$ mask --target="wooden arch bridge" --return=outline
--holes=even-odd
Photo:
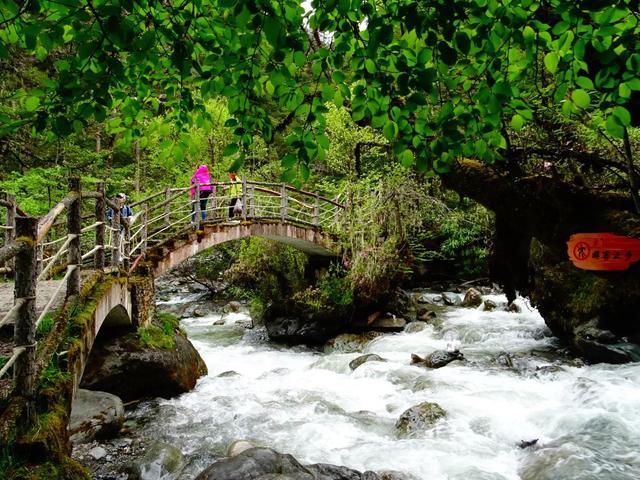
[[[154,315],[154,279],[186,259],[213,245],[250,236],[259,236],[290,244],[313,255],[335,255],[334,234],[338,231],[344,207],[336,201],[282,184],[242,181],[240,199],[242,207],[229,218],[231,183],[218,183],[194,186],[195,196],[190,188],[168,188],[130,204],[134,216],[123,220],[118,204],[106,197],[103,183],[97,183],[94,191],[82,191],[78,177],[69,181],[69,194],[40,219],[31,217],[19,208],[13,196],[0,191],[0,209],[6,209],[6,222],[0,222],[0,230],[4,231],[4,245],[0,244],[0,273],[13,276],[15,281],[0,283],[0,424],[13,403],[13,425],[25,427],[31,424],[34,414],[37,385],[42,372],[56,353],[70,321],[68,311],[73,306],[77,309],[89,306],[88,318],[80,327],[78,351],[66,353],[66,362],[76,391],[94,341],[101,328],[125,324],[147,326]],[[198,199],[202,187],[210,187],[212,191],[203,210]]]

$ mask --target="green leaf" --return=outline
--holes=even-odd
[[[512,118],[511,123],[512,128],[517,131],[522,129],[524,125],[524,118],[520,115],[519,114],[515,114]]]
[[[371,74],[375,73],[377,70],[376,64],[375,63],[372,59],[368,58],[365,61],[365,67],[367,71]]]
[[[385,125],[383,129],[383,133],[385,137],[386,138],[390,141],[392,141],[397,137],[398,133],[398,128],[397,124],[393,121],[388,121]]]
[[[299,164],[299,170],[300,176],[303,182],[305,182],[309,179],[310,170],[307,164],[303,162]]]
[[[274,47],[278,47],[282,36],[282,27],[278,19],[271,16],[265,16],[263,20],[263,30],[266,38],[269,43],[271,43]]]
[[[37,110],[37,109],[40,104],[40,99],[37,97],[33,96],[26,98],[25,105],[25,109],[30,112]]]
[[[342,83],[344,82],[346,78],[344,73],[342,71],[338,70],[337,70],[333,72],[332,76],[333,80],[337,83]]]
[[[412,166],[414,162],[414,155],[412,151],[407,149],[398,154],[397,157],[400,163],[406,168],[408,168]]]
[[[625,82],[626,84],[631,90],[636,91],[640,91],[640,78],[634,78]]]
[[[223,156],[226,157],[231,156],[235,154],[239,151],[239,147],[237,144],[233,143],[226,146],[223,151]]]
[[[544,62],[545,66],[550,73],[554,73],[557,71],[559,60],[558,54],[555,52],[550,52],[546,54],[544,58]]]
[[[290,183],[294,181],[297,177],[297,170],[294,168],[290,168],[282,172],[282,180],[287,183]]]
[[[620,106],[616,106],[612,112],[613,116],[617,119],[622,126],[626,127],[630,126],[631,122],[631,116],[629,111],[625,108]]]
[[[297,163],[297,159],[295,155],[291,153],[289,153],[284,156],[281,161],[281,166],[285,169],[290,169],[294,167]]]
[[[606,129],[608,133],[612,136],[616,138],[622,139],[624,136],[624,128],[621,124],[617,117],[611,114],[606,121]]]
[[[300,51],[296,51],[293,56],[294,62],[298,67],[303,67],[305,63],[306,59],[304,53]]]
[[[577,89],[572,92],[572,99],[575,104],[580,108],[585,109],[589,107],[591,99],[589,95],[586,91],[581,89]]]
[[[628,85],[625,83],[621,83],[618,88],[618,93],[620,97],[624,98],[628,98],[631,96],[632,92]]]
[[[433,54],[431,49],[427,48],[423,48],[418,55],[417,60],[417,61],[420,66],[424,66],[425,65],[432,60],[432,58]]]
[[[587,77],[581,76],[576,79],[576,84],[582,88],[586,90],[592,90],[594,87],[592,80]]]

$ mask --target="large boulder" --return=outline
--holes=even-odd
[[[341,308],[333,308],[329,307],[318,310],[297,302],[291,301],[287,302],[278,302],[273,304],[266,309],[263,317],[263,321],[270,339],[274,341],[290,344],[299,344],[320,345],[336,335],[345,331],[349,321],[348,316]]]
[[[446,413],[438,404],[429,402],[423,402],[408,409],[400,416],[395,426],[399,437],[403,438],[412,437],[434,427],[439,420],[446,417]]]
[[[296,480],[315,480],[314,475],[301,464],[292,456],[288,454],[283,454],[268,448],[252,448],[242,452],[238,455],[220,460],[211,465],[197,476],[195,480],[245,480],[269,478],[268,475],[278,474]]]
[[[617,363],[640,360],[640,277],[640,263],[633,264],[627,271],[602,273],[579,270],[566,259],[560,263],[557,256],[552,253],[551,249],[539,245],[532,257],[535,274],[530,297],[554,335],[570,345],[574,352],[588,361],[594,363],[600,362]]]
[[[180,450],[173,446],[162,442],[155,442],[147,450],[143,458],[134,462],[131,468],[129,480],[147,480],[151,479],[166,480],[173,480],[177,479],[184,468],[185,464],[184,458]]]
[[[360,472],[346,467],[320,463],[320,464],[307,465],[306,469],[310,471],[314,476],[314,480],[361,480],[362,476]]]
[[[105,391],[116,395],[126,402],[146,397],[157,397],[170,398],[193,389],[198,378],[207,374],[206,364],[186,337],[179,333],[174,333],[175,346],[169,349],[151,348],[142,345],[136,334],[129,334],[122,337],[105,339],[95,342],[81,381],[81,387],[87,389]]]
[[[73,401],[68,429],[71,442],[76,444],[90,442],[95,439],[102,439],[114,436],[120,431],[124,420],[124,409],[122,400],[118,397],[109,393],[79,389]]]
[[[292,456],[288,454],[282,454],[272,449],[266,448],[248,448],[233,456],[219,460],[211,465],[197,476],[195,480],[414,480],[414,478],[397,472],[385,471],[378,474],[369,470],[363,473],[347,467],[321,463],[309,465],[302,465]]]

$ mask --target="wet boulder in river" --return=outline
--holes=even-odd
[[[442,350],[437,350],[423,358],[415,354],[411,354],[411,365],[416,365],[431,368],[440,368],[445,366],[451,362],[457,360],[464,360],[464,355],[457,349],[452,351]]]
[[[362,476],[358,471],[346,467],[319,463],[320,464],[307,465],[306,468],[314,475],[314,479],[319,480],[361,480]]]
[[[283,476],[275,478],[283,478],[301,480],[315,480],[315,476],[292,456],[288,454],[283,454],[268,448],[250,448],[233,457],[226,458],[215,462],[197,476],[195,480],[242,480],[268,478],[276,474]]]
[[[360,356],[353,360],[349,363],[349,367],[353,370],[357,369],[358,367],[367,362],[375,361],[382,362],[386,361],[377,354],[366,354]]]
[[[435,426],[438,421],[446,416],[446,412],[438,404],[429,402],[423,402],[408,409],[400,416],[395,426],[399,436],[403,438],[411,437]]]
[[[462,302],[462,306],[472,308],[476,308],[480,306],[483,302],[482,296],[481,292],[474,288],[470,288],[465,292],[464,298]]]

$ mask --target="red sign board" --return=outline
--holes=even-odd
[[[572,235],[567,243],[569,258],[576,267],[586,270],[603,271],[619,271],[628,269],[632,262],[640,261],[640,239],[636,239],[609,233],[580,233]]]

